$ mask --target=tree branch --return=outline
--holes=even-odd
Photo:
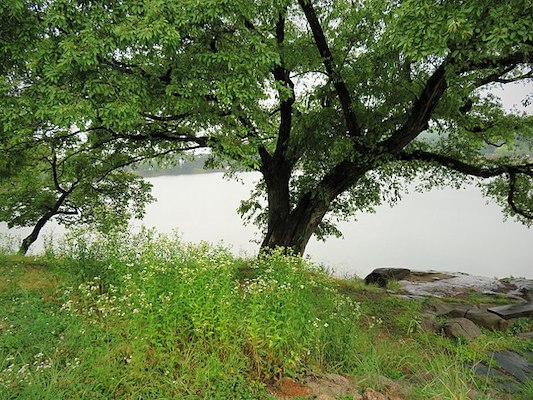
[[[516,181],[516,173],[512,172],[509,175],[509,191],[507,201],[512,210],[517,214],[527,219],[533,220],[533,213],[523,210],[517,205],[515,201],[515,197],[517,192]]]
[[[295,100],[294,84],[290,78],[290,72],[286,69],[281,53],[282,48],[285,36],[285,16],[281,12],[276,25],[276,40],[280,53],[281,61],[279,65],[275,66],[272,72],[276,81],[283,86],[290,90],[290,95],[286,98],[286,94],[280,89],[277,91],[280,98],[280,123],[278,131],[278,137],[275,150],[273,156],[273,160],[280,161],[285,158],[288,147],[292,126],[293,105]]]
[[[476,61],[468,62],[463,65],[460,69],[461,72],[469,72],[482,69],[495,68],[499,68],[514,67],[521,64],[533,63],[533,53],[530,49],[530,51],[518,51],[515,53],[506,56],[500,57],[494,57],[487,59]]]
[[[533,177],[533,163],[518,164],[498,165],[490,167],[481,166],[467,163],[450,156],[420,150],[416,150],[411,152],[404,152],[400,153],[398,159],[401,161],[421,161],[436,164],[450,169],[463,174],[483,178],[487,178],[496,177],[506,173],[515,174],[524,174]]]
[[[350,136],[357,137],[361,135],[361,129],[356,115],[352,108],[353,104],[349,91],[335,63],[330,49],[326,39],[320,22],[313,7],[311,0],[297,0],[303,10],[314,37],[315,42],[323,61],[325,67],[328,74],[331,78],[340,102],[347,128]]]
[[[444,94],[447,88],[446,75],[446,67],[448,63],[446,58],[429,78],[426,83],[424,88],[419,96],[414,103],[407,120],[404,125],[400,128],[391,136],[380,143],[380,147],[384,148],[386,152],[390,152],[395,153],[400,151],[424,130],[427,129],[429,121],[436,106]]]

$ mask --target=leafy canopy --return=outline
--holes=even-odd
[[[261,171],[263,178],[251,199],[243,203],[241,211],[265,227],[265,246],[288,245],[301,252],[312,233],[320,237],[339,233],[334,226],[335,218],[347,218],[359,210],[372,210],[383,201],[395,202],[415,176],[421,190],[440,184],[459,184],[470,177],[487,178],[486,194],[498,200],[508,213],[529,224],[533,215],[531,147],[533,143],[532,116],[504,110],[498,99],[489,94],[492,87],[520,82],[531,85],[533,53],[533,7],[529,1],[449,0],[360,1],[346,0],[182,0],[178,1],[146,0],[51,0],[42,3],[26,0],[18,0],[2,8],[2,13],[15,16],[16,28],[26,33],[11,39],[2,31],[5,54],[17,54],[22,62],[7,62],[3,56],[2,93],[2,133],[7,137],[25,136],[40,142],[37,129],[25,120],[26,114],[63,132],[73,129],[90,136],[93,146],[129,152],[146,158],[205,146],[213,150],[213,163],[226,161],[235,167]],[[63,143],[62,132],[50,135]]]

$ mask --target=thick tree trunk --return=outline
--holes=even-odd
[[[360,165],[345,161],[331,170],[322,180],[315,189],[304,194],[292,210],[290,208],[289,189],[290,169],[283,170],[271,168],[270,173],[263,173],[267,184],[268,200],[268,229],[260,248],[274,248],[281,247],[289,250],[296,254],[302,255],[312,235],[316,231],[329,209],[332,202],[342,193],[357,182],[364,174],[372,168],[372,163]]]
[[[289,250],[295,254],[302,255],[311,237],[324,217],[328,209],[324,202],[311,198],[311,195],[307,195],[299,203],[296,208],[283,218],[276,217],[269,209],[269,223],[267,232],[261,246],[263,248],[276,248],[280,247]]]

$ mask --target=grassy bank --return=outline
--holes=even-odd
[[[39,257],[22,257],[6,254],[0,255],[0,393],[0,399],[274,399],[269,390],[271,384],[283,376],[303,381],[306,375],[333,372],[353,377],[364,387],[379,389],[385,376],[406,388],[408,399],[466,399],[473,388],[488,400],[495,392],[494,383],[477,378],[468,366],[483,359],[488,350],[526,346],[506,333],[488,333],[470,344],[454,342],[421,330],[420,312],[422,303],[393,296],[383,289],[364,286],[359,279],[336,279],[303,260],[276,253],[256,259],[237,259],[223,248],[205,244],[191,245],[174,238],[143,231],[138,234],[120,234],[104,237],[77,234]],[[517,399],[527,399],[533,396],[533,385],[524,385],[524,394],[515,395]]]

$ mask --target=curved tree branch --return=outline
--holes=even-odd
[[[401,161],[421,161],[436,164],[450,169],[463,174],[483,178],[488,178],[500,176],[506,173],[515,174],[524,174],[533,177],[533,163],[518,164],[498,165],[492,167],[480,166],[465,162],[453,157],[436,153],[419,150],[409,152],[404,152],[400,153],[398,159]]]
[[[429,121],[436,106],[444,94],[447,88],[446,73],[446,68],[448,61],[446,58],[428,79],[423,90],[414,103],[412,107],[407,120],[402,127],[397,130],[393,135],[381,142],[381,146],[387,152],[396,153],[400,151],[424,130],[427,129]]]

